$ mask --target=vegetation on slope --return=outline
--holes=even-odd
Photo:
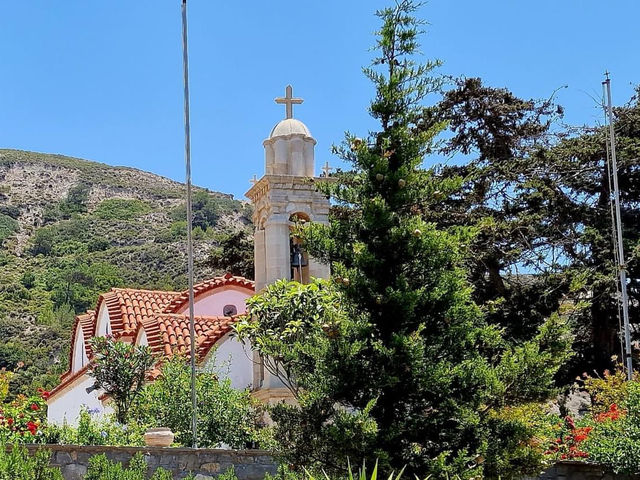
[[[30,392],[39,387],[49,389],[57,383],[59,374],[67,369],[69,341],[74,315],[94,307],[98,295],[114,286],[156,289],[180,290],[186,287],[186,214],[183,185],[159,176],[129,168],[113,167],[76,158],[12,150],[0,150],[0,339],[0,367],[14,372],[10,393]],[[228,195],[197,189],[194,195],[194,230],[197,278],[201,279],[223,272],[211,263],[209,255],[220,255],[221,244],[231,233],[249,228],[250,208]]]

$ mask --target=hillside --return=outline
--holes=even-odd
[[[183,184],[147,172],[125,167],[114,167],[71,157],[12,150],[0,150],[0,339],[0,367],[16,371],[12,392],[29,391],[37,387],[49,388],[57,382],[57,375],[66,369],[68,342],[74,315],[94,306],[98,294],[114,286],[122,286],[155,289],[184,289],[186,284],[186,221]],[[194,195],[194,226],[196,277],[201,279],[220,273],[211,266],[210,256],[229,235],[250,228],[250,207],[228,195],[196,188]]]

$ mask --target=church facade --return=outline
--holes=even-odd
[[[194,304],[196,335],[196,358],[199,368],[214,371],[222,378],[229,378],[233,387],[240,389],[248,388],[256,398],[266,402],[277,402],[289,399],[291,395],[279,379],[266,371],[259,357],[247,342],[242,343],[232,335],[232,328],[239,315],[246,313],[246,299],[278,279],[291,279],[305,283],[311,278],[329,278],[329,267],[316,261],[305,253],[291,234],[292,227],[299,221],[328,223],[329,201],[316,187],[314,148],[316,143],[306,125],[293,117],[293,105],[302,103],[302,99],[293,97],[291,86],[287,86],[285,97],[277,98],[275,102],[286,105],[286,116],[273,129],[263,144],[265,151],[265,175],[255,182],[246,195],[253,202],[255,281],[229,274],[202,282],[194,287]],[[169,356],[179,352],[190,352],[188,292],[156,291],[136,289],[114,288],[99,296],[95,309],[76,317],[72,333],[68,371],[61,376],[60,384],[52,390],[48,399],[48,420],[53,423],[76,423],[82,408],[110,413],[109,399],[100,391],[94,389],[89,370],[93,355],[89,341],[92,337],[109,335],[121,341],[148,346],[156,357]]]

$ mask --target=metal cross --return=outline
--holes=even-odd
[[[274,100],[278,104],[286,104],[286,119],[290,119],[293,118],[293,104],[303,104],[303,98],[294,98],[292,94],[292,85],[287,85],[285,93],[285,97],[279,97]]]
[[[322,168],[324,178],[325,177],[329,177],[330,171],[335,169],[332,167],[330,167],[328,161],[326,161],[324,166]]]
[[[251,177],[250,182],[251,182],[253,186],[254,185],[259,182],[258,181],[257,176],[254,174],[252,178]]]

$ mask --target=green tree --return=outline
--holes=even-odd
[[[245,448],[257,438],[257,422],[260,417],[260,409],[256,407],[248,391],[234,389],[228,380],[221,381],[215,373],[200,370],[196,376],[196,393],[198,405],[198,444],[202,447],[215,448],[225,444],[233,448]],[[184,357],[176,356],[163,362],[160,375],[154,382],[146,385],[137,400],[131,416],[138,423],[158,427],[169,427],[176,435],[176,441],[183,445],[192,446],[190,368]]]
[[[440,174],[447,178],[463,177],[464,181],[457,194],[444,202],[429,216],[441,226],[470,225],[479,230],[470,247],[469,264],[475,299],[486,306],[490,320],[506,328],[508,335],[517,340],[525,338],[552,312],[567,304],[582,305],[570,313],[576,327],[575,363],[563,379],[570,381],[577,374],[594,368],[601,371],[612,366],[611,357],[620,353],[617,294],[616,289],[617,275],[612,247],[609,179],[606,163],[606,129],[596,128],[550,132],[551,121],[563,111],[549,100],[538,102],[521,100],[506,90],[484,87],[478,79],[466,79],[446,94],[439,106],[439,117],[448,120],[452,135],[443,147],[446,154],[462,153],[472,158],[466,165],[444,168]],[[640,292],[634,279],[638,278],[639,200],[640,106],[637,95],[626,106],[615,109],[619,175],[622,194],[623,228],[629,278],[631,321],[637,323]]]
[[[226,235],[221,240],[218,248],[214,249],[210,254],[207,262],[212,268],[248,278],[253,279],[254,270],[253,247],[252,237],[247,230],[241,229]]]
[[[133,403],[140,394],[143,388],[147,372],[153,364],[153,358],[148,347],[135,345],[105,337],[95,337],[90,340],[94,355],[94,359],[89,372],[90,376],[94,378],[95,382],[94,386],[103,390],[114,401],[116,419],[123,424],[127,422],[129,411]]]
[[[324,186],[334,203],[330,226],[308,225],[299,232],[312,256],[332,264],[333,282],[308,285],[277,283],[249,303],[252,316],[237,327],[265,357],[266,366],[289,383],[299,405],[280,405],[271,412],[277,423],[277,436],[288,460],[301,464],[317,462],[328,468],[345,467],[347,457],[353,461],[378,457],[385,466],[438,478],[456,474],[467,478],[481,474],[483,467],[473,460],[484,456],[487,475],[519,475],[517,456],[509,455],[511,464],[496,461],[505,451],[487,448],[498,428],[488,414],[495,408],[544,398],[551,393],[554,373],[567,358],[571,338],[561,316],[550,316],[530,340],[512,346],[502,338],[500,330],[486,323],[481,310],[473,301],[463,266],[467,246],[473,239],[473,229],[465,227],[438,228],[430,219],[430,211],[464,184],[460,177],[440,177],[436,171],[422,168],[423,157],[434,151],[436,137],[445,126],[436,107],[424,107],[428,96],[439,91],[441,84],[432,72],[439,62],[415,63],[421,22],[413,17],[417,7],[412,1],[404,0],[377,13],[383,22],[376,42],[379,55],[365,72],[376,86],[376,94],[369,113],[380,122],[381,129],[362,139],[350,135],[336,152],[354,168],[336,175],[336,181]]]
[[[79,213],[87,213],[87,204],[90,192],[90,186],[87,184],[82,182],[70,188],[65,199],[61,203],[60,201],[59,210],[64,218],[69,218],[72,214]]]

